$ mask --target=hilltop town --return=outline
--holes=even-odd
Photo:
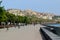
[[[52,20],[55,15],[50,13],[46,13],[38,12],[31,10],[32,9],[25,10],[13,9],[8,9],[7,11],[12,14],[16,15],[17,17],[17,15],[22,16],[34,16],[38,18],[47,19]]]

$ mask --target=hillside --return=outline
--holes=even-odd
[[[21,16],[34,16],[38,18],[49,19],[53,19],[51,18],[55,15],[54,14],[48,13],[43,13],[30,10],[32,9],[25,10],[13,9],[8,9],[7,11],[10,13]]]

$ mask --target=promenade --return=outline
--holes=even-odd
[[[20,29],[19,30],[17,26],[16,28],[14,27],[8,29],[10,30],[6,30],[6,28],[4,29],[0,29],[0,40],[42,40],[42,39],[41,35],[39,31],[40,27],[44,27],[42,25],[38,24],[34,26],[34,25],[21,26],[20,25]]]

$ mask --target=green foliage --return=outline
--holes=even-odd
[[[7,12],[6,14],[7,18],[7,21],[10,22],[15,22],[16,20],[16,16],[13,14],[11,14]]]
[[[54,16],[53,19],[56,19],[60,18],[60,16]]]
[[[25,23],[30,23],[31,21],[31,19],[29,17],[25,16]]]
[[[4,7],[0,7],[0,22],[3,22],[7,20],[5,8],[4,10]]]
[[[25,24],[32,23],[36,23],[40,22],[38,23],[45,22],[49,22],[53,20],[49,20],[45,19],[47,20],[40,18],[40,19],[35,16],[36,15],[28,16],[30,15],[24,16],[16,16],[13,14],[5,11],[4,7],[1,7],[2,0],[1,2],[0,0],[0,22],[9,22],[16,23],[14,22],[21,23],[27,23]],[[55,18],[57,18],[56,16]]]
[[[22,16],[17,16],[17,21],[21,23],[25,22],[24,21],[24,17]]]

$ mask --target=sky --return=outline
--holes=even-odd
[[[29,9],[31,9],[38,12],[44,12],[53,13],[57,15],[60,15],[60,0],[2,0],[2,7],[3,5],[5,9],[11,9],[11,8],[24,10]]]

